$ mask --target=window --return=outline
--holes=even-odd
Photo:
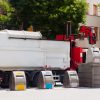
[[[97,5],[93,5],[93,15],[97,15]]]

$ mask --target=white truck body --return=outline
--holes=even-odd
[[[18,31],[14,31],[6,30],[4,31],[0,31],[0,68],[5,68],[5,69],[10,67],[11,68],[17,67],[20,68],[28,67],[37,68],[43,68],[45,67],[50,68],[65,69],[69,67],[70,67],[70,42],[58,41],[40,40],[38,40],[42,38],[42,34],[41,36],[40,32],[32,32]]]

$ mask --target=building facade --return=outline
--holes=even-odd
[[[98,4],[100,4],[100,0],[87,0],[88,6],[89,6],[86,19],[86,25],[89,26],[93,26],[94,27],[97,38],[97,41],[100,40],[100,7],[98,7]]]
[[[87,0],[88,8],[88,9],[86,17],[86,21],[85,25],[89,27],[94,27],[95,33],[96,33],[96,37],[97,43],[96,41],[96,46],[100,48],[100,7],[98,7],[98,4],[100,4],[100,0]],[[87,39],[83,40],[78,40],[77,42],[77,46],[80,46],[84,48],[88,48],[89,47],[89,43]]]

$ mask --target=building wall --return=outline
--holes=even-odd
[[[87,27],[88,26],[92,26],[97,28],[97,33],[96,34],[97,36],[97,40],[100,40],[100,17],[99,16],[95,16],[87,15],[86,22]]]
[[[96,7],[100,2],[100,0],[87,0],[87,2],[89,6],[88,13],[89,15],[93,15],[94,11],[93,6],[95,5]],[[97,15],[100,16],[99,8],[97,7]]]
[[[100,7],[99,9],[98,5],[100,2],[100,0],[87,0],[87,2],[89,6],[88,13],[86,19],[86,25],[88,26],[92,26],[96,28],[97,30],[97,34],[96,32],[97,36],[97,44],[99,47],[100,49],[100,42],[99,44],[100,40]],[[94,15],[94,13],[95,13],[95,14]]]
[[[89,6],[86,18],[86,24],[85,22],[86,26],[92,27],[90,26],[95,27],[95,31],[97,36],[97,42],[96,47],[97,45],[100,49],[100,8],[98,8],[98,4],[100,3],[100,0],[87,0],[88,6]],[[84,40],[77,40],[77,46],[86,47],[86,48],[89,47],[88,40],[86,39]],[[93,8],[96,7],[96,9]]]

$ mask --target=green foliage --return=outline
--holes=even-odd
[[[85,16],[87,11],[87,7],[86,0],[12,0],[11,4],[15,7],[15,13],[16,21],[17,21],[19,25],[23,25],[24,29],[27,29],[28,26],[33,25],[33,27],[35,30],[48,31],[50,30],[57,34],[61,33],[65,33],[66,29],[66,22],[70,20],[73,24],[73,33],[77,32],[78,24],[82,22],[83,24],[85,21]]]
[[[100,13],[100,3],[96,6],[98,6],[98,10]]]
[[[98,7],[100,7],[100,3],[99,2]]]
[[[11,6],[7,0],[0,0],[0,13],[1,11],[0,18],[0,24],[5,23],[9,21],[10,21],[12,13],[14,10]]]

